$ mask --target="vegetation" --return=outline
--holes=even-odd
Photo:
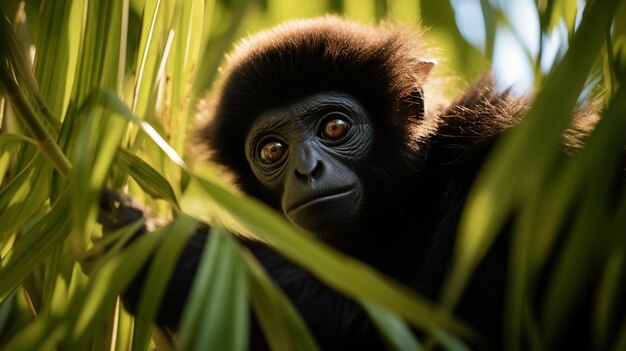
[[[174,337],[151,323],[172,266],[198,220],[224,224],[272,242],[278,251],[310,270],[337,289],[363,303],[393,349],[439,348],[465,350],[464,340],[477,340],[472,328],[450,314],[469,277],[507,218],[514,215],[506,314],[506,349],[520,349],[520,339],[531,340],[530,349],[547,348],[580,297],[577,287],[597,282],[592,317],[595,348],[626,351],[626,318],[612,314],[612,304],[626,297],[626,192],[614,193],[611,183],[625,176],[620,164],[626,142],[626,1],[594,0],[583,6],[579,1],[538,0],[536,10],[542,37],[565,27],[563,49],[553,66],[542,70],[543,46],[525,59],[534,67],[536,98],[521,126],[497,147],[475,185],[461,224],[455,262],[440,302],[427,301],[364,265],[310,239],[260,203],[234,192],[209,166],[189,166],[194,152],[185,144],[201,97],[211,90],[224,54],[238,37],[288,18],[339,12],[363,21],[386,18],[430,26],[430,38],[448,59],[440,75],[461,71],[467,81],[486,71],[494,54],[498,29],[512,25],[496,1],[481,1],[486,38],[482,52],[468,43],[457,28],[452,5],[448,1],[354,0],[302,1],[276,0],[90,0],[4,0],[0,6],[0,256],[0,350],[144,350],[148,348],[194,350],[245,350],[250,302],[274,349],[316,349],[315,343],[299,316],[252,256],[221,227],[216,225],[184,318],[181,333]],[[103,187],[123,190],[171,223],[120,249],[140,223],[103,237],[96,220]],[[602,100],[602,116],[585,149],[556,167],[561,134],[576,103],[594,96]],[[151,255],[155,255],[138,315],[134,319],[122,309],[117,296]],[[528,292],[541,272],[549,275],[542,315],[528,315]],[[606,329],[612,325],[622,329],[617,339],[607,338]],[[555,251],[555,236],[566,231],[562,250]],[[556,251],[554,270],[546,271],[546,257]],[[409,326],[426,331],[419,341],[409,331]],[[451,93],[463,86],[462,80],[451,82]]]

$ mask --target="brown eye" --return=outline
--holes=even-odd
[[[284,145],[277,141],[271,141],[264,144],[260,151],[260,155],[262,162],[270,164],[275,162],[280,159],[284,152]]]
[[[345,136],[348,131],[351,125],[346,121],[337,117],[336,119],[331,119],[326,122],[322,127],[321,135],[324,139],[331,140],[336,140],[340,139]]]

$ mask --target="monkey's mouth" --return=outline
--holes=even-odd
[[[326,203],[331,203],[342,199],[346,197],[350,197],[355,194],[355,189],[352,187],[346,187],[340,188],[330,192],[325,192],[322,194],[315,194],[310,197],[306,197],[296,202],[287,208],[285,212],[288,213],[292,213],[307,209],[307,208]]]

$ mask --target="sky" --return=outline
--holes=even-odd
[[[496,34],[496,38],[492,68],[497,78],[497,86],[502,89],[511,87],[515,91],[522,93],[532,88],[533,82],[533,67],[528,58],[528,54],[535,58],[539,49],[539,21],[534,0],[520,0],[502,1],[492,0],[488,2],[503,12],[512,26],[512,30],[501,25]],[[452,4],[455,10],[455,16],[459,29],[468,42],[483,50],[485,46],[485,37],[484,22],[480,4],[480,0],[451,0]],[[567,30],[565,24],[561,23],[547,36],[543,38],[544,47],[541,62],[541,67],[544,72],[548,72],[560,50],[566,46]],[[584,5],[584,1],[577,0],[579,5],[578,22]]]

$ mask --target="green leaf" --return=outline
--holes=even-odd
[[[574,38],[571,47],[546,83],[521,125],[503,140],[490,156],[480,174],[469,196],[467,205],[462,216],[454,264],[442,299],[445,305],[451,307],[456,304],[475,267],[482,258],[507,218],[526,195],[533,193],[545,178],[560,153],[561,134],[570,121],[570,114],[584,85],[587,76],[603,42],[602,31],[597,28],[608,28],[615,3],[599,0],[590,5]]]
[[[162,297],[171,278],[172,273],[183,249],[189,238],[197,226],[196,221],[186,217],[178,217],[166,227],[159,229],[164,237],[163,242],[158,249],[155,254],[146,278],[135,319],[135,326],[132,350],[146,350],[149,345],[150,332],[152,321],[154,320],[161,305]]]
[[[283,217],[252,198],[234,195],[211,181],[196,176],[195,178],[208,194],[251,232],[271,243],[276,250],[294,262],[300,265],[341,292],[358,301],[369,301],[392,311],[405,318],[414,325],[433,332],[436,326],[446,329],[467,337],[475,336],[470,329],[454,319],[448,314],[432,307],[430,303],[416,295],[409,289],[393,281],[361,262],[346,256],[316,240],[286,222]]]
[[[390,349],[397,350],[421,350],[422,346],[415,337],[410,329],[397,315],[380,308],[374,304],[368,303],[364,303],[363,306],[387,343],[387,345]]]
[[[271,279],[254,256],[247,252],[242,252],[248,266],[248,282],[250,289],[251,300],[261,327],[269,345],[272,350],[318,350],[319,348],[309,329],[291,302]]]
[[[231,235],[218,228],[212,228],[192,288],[189,299],[185,308],[178,337],[180,350],[225,350],[242,351],[247,349],[248,331],[248,312],[246,275],[246,269],[234,240]]]
[[[70,194],[72,198],[71,207],[74,218],[74,224],[78,235],[83,235],[92,232],[99,207],[99,201],[100,191],[103,187],[119,145],[126,131],[127,125],[126,120],[111,115],[107,115],[102,109],[95,106],[95,100],[90,100],[91,109],[86,116],[87,120],[82,129],[77,135],[75,143],[76,149],[73,160],[74,168],[71,175],[71,183],[69,184]]]
[[[594,340],[593,349],[598,350],[607,349],[609,337],[609,331],[614,324],[620,320],[624,316],[617,315],[615,306],[620,303],[624,293],[626,293],[625,288],[620,288],[620,278],[626,276],[626,247],[622,247],[617,249],[607,260],[596,300],[595,312],[593,318],[593,330]]]
[[[65,194],[52,208],[50,212],[40,220],[26,233],[18,240],[9,253],[2,260],[2,267],[0,267],[0,299],[3,300],[15,290],[18,286],[35,267],[45,260],[57,246],[62,244],[64,239],[71,231],[71,224],[66,213],[67,197]]]
[[[74,79],[81,33],[83,8],[85,3],[80,1],[64,0],[42,2],[41,12],[45,14],[42,19],[38,36],[34,70],[41,94],[41,100],[46,102],[53,114],[60,117],[64,115],[68,105]]]
[[[56,348],[77,350],[78,349],[85,349],[89,337],[93,335],[94,328],[102,322],[103,314],[112,307],[119,293],[125,289],[150,256],[160,237],[159,235],[145,235],[135,241],[120,253],[114,252],[106,257],[90,277],[88,285],[78,287],[67,304],[68,309],[48,316],[44,316],[30,325],[12,339],[7,346],[7,349],[17,351],[48,350]],[[134,226],[129,226],[126,230],[135,230]],[[133,231],[125,234],[132,235]]]
[[[128,172],[144,191],[153,197],[158,198],[162,198],[170,202],[171,204],[178,205],[178,202],[175,194],[171,186],[165,178],[140,158],[125,149],[120,149],[117,155],[117,161],[120,161],[119,165],[128,171]]]

